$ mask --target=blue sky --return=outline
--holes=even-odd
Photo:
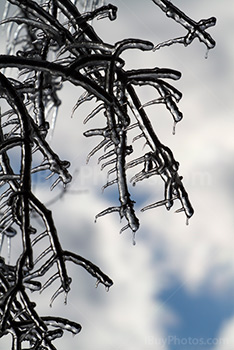
[[[89,106],[70,118],[72,109],[80,92],[66,85],[63,94],[64,103],[60,110],[51,146],[66,159],[72,161],[71,172],[76,175],[70,189],[82,191],[77,195],[68,194],[53,206],[55,219],[61,239],[66,248],[73,250],[97,264],[116,282],[107,294],[101,286],[95,289],[95,281],[77,268],[71,267],[73,283],[67,306],[63,306],[63,297],[58,298],[50,312],[66,315],[82,324],[83,329],[80,335],[59,340],[58,348],[68,347],[86,350],[190,350],[232,350],[234,345],[234,218],[233,213],[234,161],[233,121],[234,111],[234,48],[233,44],[234,16],[228,0],[175,0],[174,4],[196,20],[216,16],[218,21],[216,27],[208,29],[218,44],[205,60],[206,46],[196,41],[186,48],[180,45],[163,48],[155,53],[130,52],[124,55],[127,68],[146,67],[168,67],[182,71],[182,77],[175,86],[183,92],[183,97],[179,105],[184,114],[184,119],[177,125],[176,135],[172,135],[173,122],[170,115],[162,109],[157,113],[157,106],[147,110],[162,142],[172,148],[176,158],[180,163],[180,171],[196,213],[187,227],[183,214],[174,214],[172,209],[169,213],[163,207],[140,214],[141,227],[136,237],[137,244],[133,247],[131,232],[127,231],[120,236],[119,231],[121,227],[118,216],[114,214],[101,218],[94,225],[94,216],[113,202],[114,190],[108,189],[102,194],[101,189],[106,177],[105,173],[100,173],[95,157],[86,165],[86,154],[95,144],[96,140],[85,139],[82,134],[89,126],[81,123],[90,110]],[[106,41],[112,43],[127,37],[140,37],[156,43],[184,34],[184,29],[165,16],[151,0],[116,0],[111,3],[119,7],[118,18],[113,24],[105,20],[95,24],[95,28]],[[138,185],[131,190],[140,207],[155,201],[155,197],[160,195],[160,182],[149,181]],[[38,306],[42,313],[47,314],[50,295],[49,291],[40,296]],[[38,195],[46,201],[57,194],[48,192],[49,187],[38,185]],[[148,92],[141,91],[142,100],[148,98]],[[92,125],[103,123],[99,115]],[[140,151],[143,145],[140,140],[136,146]],[[64,134],[69,136],[69,142],[64,142]]]
[[[181,284],[175,285],[173,287],[163,292],[160,299],[168,305],[179,318],[179,324],[167,328],[168,335],[168,339],[171,339],[169,346],[169,349],[179,349],[177,350],[188,348],[189,339],[191,339],[189,348],[194,349],[213,349],[218,338],[217,336],[224,322],[231,318],[234,312],[233,288],[225,293],[225,297],[215,296],[205,288],[201,289],[195,294],[189,293]],[[200,339],[203,339],[205,344],[200,344]]]

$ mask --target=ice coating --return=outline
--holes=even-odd
[[[1,324],[0,335],[12,334],[12,349],[24,348],[24,341],[29,342],[31,348],[54,350],[53,340],[62,336],[65,330],[75,335],[82,329],[79,324],[60,317],[39,316],[35,303],[30,300],[28,290],[41,293],[48,288],[52,289],[51,304],[62,294],[66,304],[72,281],[67,269],[68,262],[83,268],[108,291],[113,282],[98,266],[74,252],[64,250],[60,243],[59,234],[67,235],[67,232],[58,232],[50,209],[33,192],[33,175],[46,173],[46,179],[54,178],[51,190],[61,182],[64,187],[72,180],[69,160],[63,160],[54,152],[47,139],[52,135],[61,102],[58,93],[65,82],[79,88],[77,99],[71,113],[73,117],[79,117],[80,105],[91,102],[91,109],[83,119],[84,123],[101,122],[83,133],[87,137],[98,138],[97,144],[88,152],[87,161],[95,155],[101,170],[107,173],[107,182],[102,186],[103,190],[115,185],[118,191],[118,203],[103,210],[95,218],[116,212],[124,223],[120,232],[130,229],[134,245],[136,241],[136,233],[140,226],[137,209],[129,187],[154,176],[158,177],[164,186],[163,196],[155,202],[145,206],[142,211],[163,206],[169,211],[177,200],[182,205],[176,212],[183,212],[188,223],[194,211],[179,172],[179,164],[170,149],[159,140],[156,129],[151,122],[147,108],[152,105],[157,112],[158,104],[164,105],[173,119],[174,126],[183,119],[178,105],[183,94],[176,88],[177,80],[181,78],[181,73],[171,68],[153,67],[127,70],[123,54],[128,50],[152,51],[154,47],[152,42],[137,38],[128,38],[112,43],[105,43],[92,26],[93,19],[106,18],[111,21],[116,18],[117,7],[100,0],[78,0],[35,1],[9,0],[2,23],[8,29],[7,54],[0,55],[0,96],[4,103],[1,111],[0,138],[0,180],[1,186],[0,251],[6,258],[0,257],[1,311]],[[177,43],[188,45],[196,38],[205,44],[208,50],[215,46],[215,42],[206,30],[217,22],[214,17],[195,22],[167,0],[153,0],[168,17],[173,19],[187,30],[187,35],[166,41],[156,46],[155,49]],[[10,265],[10,249],[16,235],[21,239],[22,249],[14,266]],[[142,102],[138,87],[146,87],[153,90],[155,96],[149,101]],[[12,153],[20,149],[18,170],[13,167]],[[20,74],[10,78],[4,74],[11,67]],[[135,146],[139,139],[144,141],[144,147],[137,154]],[[10,2],[19,7],[13,14],[10,8]],[[128,173],[130,167],[133,173],[129,181]],[[7,249],[1,249],[7,243]],[[46,247],[41,250],[41,243]]]
[[[154,51],[164,46],[169,46],[176,43],[181,43],[185,46],[189,45],[197,37],[201,43],[202,42],[206,45],[207,49],[211,49],[215,47],[215,42],[209,33],[206,32],[206,29],[216,24],[216,17],[211,17],[207,19],[203,19],[198,22],[194,21],[183,12],[174,5],[173,5],[171,1],[165,0],[151,0],[158,6],[166,13],[167,17],[171,18],[184,27],[188,32],[186,36],[168,40],[155,46]]]

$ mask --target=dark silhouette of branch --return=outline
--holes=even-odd
[[[4,109],[0,111],[0,181],[1,185],[0,252],[7,239],[8,248],[7,259],[0,257],[0,337],[7,334],[12,334],[12,349],[23,350],[28,342],[32,350],[55,350],[53,340],[62,336],[65,329],[74,334],[80,333],[81,328],[79,324],[60,317],[39,316],[36,310],[36,305],[30,301],[28,290],[41,293],[46,289],[59,281],[59,286],[51,297],[51,305],[60,293],[65,293],[65,303],[72,280],[67,271],[67,262],[71,262],[82,267],[94,278],[108,289],[114,282],[96,265],[74,252],[68,251],[62,248],[51,210],[37,198],[33,190],[33,174],[48,171],[50,177],[55,176],[51,189],[61,182],[65,188],[72,180],[69,170],[70,162],[59,157],[49,145],[48,132],[54,129],[59,107],[61,103],[58,94],[66,81],[83,88],[84,92],[78,99],[72,113],[76,112],[83,103],[96,98],[97,104],[84,120],[84,124],[102,113],[105,123],[103,127],[86,130],[85,137],[101,137],[100,142],[88,153],[87,162],[98,152],[102,152],[98,159],[102,170],[107,169],[108,179],[102,190],[112,186],[117,186],[119,197],[119,204],[105,209],[95,216],[97,218],[116,211],[126,222],[121,231],[129,228],[134,236],[140,225],[129,186],[152,176],[159,176],[164,184],[164,198],[141,209],[143,211],[163,205],[167,210],[171,209],[175,201],[179,201],[183,212],[188,220],[193,214],[193,209],[179,173],[179,165],[170,149],[160,141],[146,112],[148,105],[163,104],[172,116],[175,125],[182,120],[183,115],[178,106],[182,93],[168,81],[175,81],[181,78],[181,73],[170,68],[145,68],[130,70],[125,70],[125,62],[121,56],[125,50],[153,51],[154,43],[136,38],[128,38],[115,43],[105,43],[94,30],[91,23],[96,18],[107,18],[112,21],[117,18],[117,8],[110,4],[106,6],[104,2],[92,1],[83,2],[83,13],[80,13],[74,1],[68,0],[50,0],[41,5],[35,0],[7,0],[8,4],[17,8],[12,17],[6,16],[0,24],[8,25],[8,34],[7,53],[0,55],[0,97],[4,102]],[[170,2],[165,0],[153,0],[167,15],[186,28],[188,33],[185,37],[170,40],[156,46],[157,48],[175,43],[190,44],[197,36],[210,50],[216,43],[205,30],[215,24],[215,19],[202,20],[197,23],[188,17]],[[10,246],[16,234],[21,235],[22,249],[14,266],[10,264]],[[150,86],[155,92],[155,99],[142,104],[135,86]],[[133,140],[144,139],[146,146],[140,155],[135,155],[133,144],[128,141],[129,131],[135,128],[138,132]],[[134,175],[128,183],[127,170],[139,165],[143,168]],[[11,152],[20,149],[18,170],[13,164]],[[17,76],[7,76],[10,67],[17,71]],[[39,245],[42,241],[46,248],[40,252]],[[55,266],[56,272],[50,273]]]

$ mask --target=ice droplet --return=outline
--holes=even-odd
[[[64,300],[64,304],[67,305],[68,296],[68,292],[65,292]]]
[[[134,247],[136,244],[136,236],[135,232],[132,232],[132,243]]]

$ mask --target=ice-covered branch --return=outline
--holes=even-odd
[[[147,112],[148,106],[163,104],[172,116],[175,125],[183,119],[179,104],[182,94],[176,87],[176,81],[181,78],[181,73],[171,68],[144,68],[126,70],[123,55],[126,50],[152,51],[155,47],[150,41],[134,38],[128,38],[112,43],[105,43],[92,27],[92,21],[101,18],[116,19],[117,8],[100,0],[85,0],[77,5],[83,7],[83,14],[79,11],[75,0],[40,1],[32,0],[8,0],[8,4],[18,7],[15,12],[7,10],[1,24],[8,26],[7,54],[0,56],[0,83],[0,97],[3,101],[3,109],[0,113],[0,253],[4,252],[4,247],[7,242],[7,263],[0,257],[0,335],[12,334],[12,349],[17,350],[25,349],[25,342],[29,343],[30,349],[56,350],[52,340],[62,336],[65,329],[76,335],[82,327],[78,324],[60,317],[39,316],[36,311],[36,305],[29,300],[28,290],[41,293],[58,282],[59,286],[51,297],[51,304],[61,293],[65,293],[65,303],[72,280],[68,273],[67,264],[71,262],[82,267],[108,289],[114,283],[98,266],[74,252],[67,251],[62,247],[51,210],[33,192],[33,178],[35,173],[49,172],[48,178],[57,175],[51,190],[61,181],[65,187],[72,179],[68,170],[70,162],[59,158],[49,143],[48,138],[53,130],[61,102],[58,92],[65,81],[84,90],[72,110],[72,116],[78,115],[80,105],[90,101],[97,103],[83,120],[84,124],[102,117],[100,124],[84,132],[84,136],[101,138],[87,156],[87,161],[99,152],[97,159],[102,171],[107,170],[107,180],[102,188],[103,192],[111,186],[117,186],[119,203],[101,211],[96,218],[115,212],[126,221],[120,232],[130,228],[134,238],[140,224],[129,187],[153,176],[158,176],[164,184],[164,193],[162,198],[144,207],[143,211],[163,205],[167,210],[171,209],[175,201],[179,201],[182,207],[175,212],[184,212],[188,221],[194,211],[179,174],[179,165],[170,148],[161,142]],[[183,26],[187,31],[187,35],[166,41],[156,46],[155,49],[177,43],[190,44],[196,37],[210,49],[216,44],[206,30],[217,22],[214,17],[197,22],[193,20],[167,0],[152,0],[168,16]],[[22,249],[14,266],[10,265],[11,245],[16,234],[21,235]],[[151,88],[155,94],[155,98],[142,103],[137,86]],[[137,154],[133,141],[145,140],[145,147]],[[138,166],[142,167],[128,179],[128,170]],[[8,77],[9,67],[18,73],[17,77]],[[137,131],[131,142],[131,130]],[[18,168],[13,155],[17,154]],[[41,251],[40,244],[46,247]]]
[[[174,19],[178,23],[182,25],[188,32],[186,36],[172,39],[156,45],[155,50],[156,50],[164,46],[169,46],[175,43],[181,43],[185,45],[183,46],[187,46],[196,38],[197,38],[206,45],[207,49],[211,49],[215,47],[215,42],[209,33],[206,32],[206,29],[216,24],[216,17],[211,17],[207,19],[203,19],[198,22],[195,21],[189,17],[172,3],[171,1],[167,0],[151,0],[163,10],[166,13],[167,17]]]

